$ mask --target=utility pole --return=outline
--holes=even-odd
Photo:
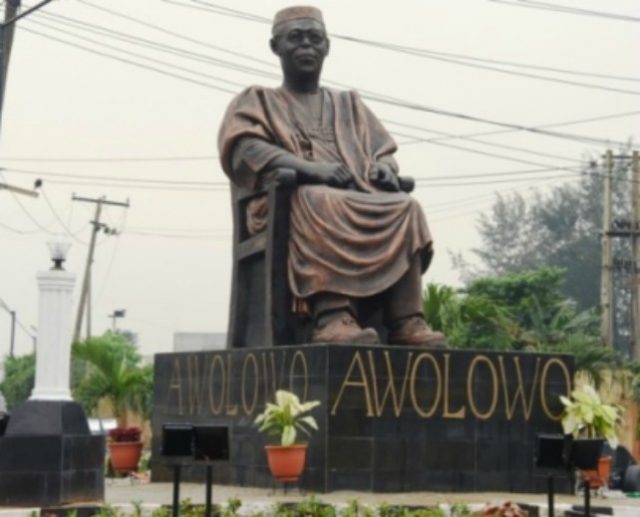
[[[10,313],[11,317],[11,330],[10,351],[10,357],[14,357],[15,341],[15,337],[16,315],[16,311],[11,309]]]
[[[640,161],[638,152],[634,151],[632,156],[626,155],[615,155],[609,150],[604,157],[606,162],[607,173],[604,182],[604,203],[602,245],[601,307],[602,308],[601,337],[606,346],[613,347],[613,324],[615,317],[615,307],[613,301],[613,278],[614,270],[621,270],[628,276],[631,294],[631,305],[630,309],[631,331],[628,352],[632,359],[640,359]],[[620,219],[612,220],[612,192],[614,160],[627,160],[631,159],[631,187],[630,191],[631,203],[631,219]],[[632,259],[613,259],[612,242],[613,237],[630,239]]]
[[[603,221],[602,234],[601,271],[601,327],[600,332],[602,342],[608,347],[613,348],[613,271],[612,267],[613,251],[611,234],[612,228],[612,196],[613,174],[613,154],[611,150],[608,150],[605,156],[606,168],[606,173],[604,178],[603,199]]]
[[[21,4],[21,0],[6,0],[5,5],[4,22],[0,24],[0,128],[2,120],[2,111],[4,102],[6,81],[15,28],[15,22],[42,7],[53,0],[44,0],[38,4],[18,14],[18,10]]]
[[[96,199],[80,197],[73,195],[71,201],[77,201],[95,203],[96,207],[94,218],[90,223],[92,224],[92,231],[84,274],[73,337],[74,342],[80,339],[82,324],[85,308],[87,309],[87,337],[91,337],[91,297],[90,293],[91,279],[91,271],[94,258],[95,247],[98,233],[103,230],[110,235],[115,235],[115,229],[111,229],[105,224],[100,222],[103,205],[120,206],[126,208],[130,206],[128,201],[124,202],[109,201],[104,196]]]
[[[4,309],[11,317],[10,344],[10,349],[9,356],[12,357],[14,356],[15,339],[16,315],[16,311],[11,309],[0,297],[0,308]]]
[[[640,359],[640,155],[638,151],[634,151],[632,155],[632,187],[631,191],[632,199],[632,251],[631,288],[632,310],[632,346],[631,355],[633,359]]]

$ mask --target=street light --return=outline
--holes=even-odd
[[[51,258],[54,264],[51,270],[64,270],[63,265],[66,259],[66,256],[70,247],[71,247],[71,243],[62,241],[51,241],[47,243]]]
[[[115,333],[117,330],[116,326],[116,322],[117,318],[124,318],[126,315],[126,310],[124,309],[119,309],[121,310],[116,310],[111,314],[107,316],[112,319],[112,331]]]

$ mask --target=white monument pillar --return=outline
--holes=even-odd
[[[67,401],[72,400],[70,389],[70,373],[73,305],[72,297],[76,274],[62,270],[60,261],[52,270],[39,272],[37,276],[39,295],[38,338],[37,342],[35,385],[30,400],[46,400]]]

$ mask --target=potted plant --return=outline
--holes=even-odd
[[[298,480],[304,468],[306,459],[307,443],[296,443],[299,430],[310,436],[310,431],[318,429],[315,419],[306,413],[321,404],[317,401],[309,401],[302,404],[295,394],[285,390],[277,390],[275,396],[275,403],[267,403],[264,412],[257,416],[254,423],[259,426],[259,431],[276,438],[278,443],[265,446],[269,467],[272,474],[276,479],[282,482],[294,482]]]
[[[593,386],[585,384],[574,389],[571,393],[570,398],[559,396],[564,408],[562,415],[562,425],[565,434],[571,435],[575,438],[580,438],[590,440],[600,440],[602,445],[606,440],[614,450],[617,446],[616,426],[621,416],[622,408],[616,405],[604,403]],[[582,470],[582,476],[591,488],[599,488],[603,486],[607,486],[612,459],[610,455],[600,455],[597,470]],[[574,443],[574,448],[580,443]]]
[[[142,432],[140,427],[117,427],[108,431],[108,446],[110,454],[110,461],[115,471],[121,473],[125,473],[137,471],[138,465],[141,455],[143,444],[141,440],[141,436]]]
[[[117,427],[109,432],[107,445],[114,470],[118,472],[136,471],[142,450],[141,431],[139,427],[129,427],[128,418],[131,413],[135,413],[146,419],[150,411],[150,402],[152,394],[153,373],[151,366],[142,366],[140,356],[134,345],[122,335],[109,332],[101,336],[74,343],[72,349],[74,358],[80,362],[79,366],[84,370],[79,373],[81,377],[75,390],[75,396],[88,413],[97,413],[99,403],[106,401],[117,421]],[[137,457],[128,459],[126,464],[117,464],[124,449]]]

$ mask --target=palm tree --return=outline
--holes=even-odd
[[[73,357],[84,362],[86,370],[75,391],[75,396],[89,414],[94,413],[102,399],[108,400],[119,426],[126,427],[127,412],[132,411],[138,413],[148,419],[151,403],[153,375],[152,366],[140,366],[141,358],[134,346],[121,335],[109,332],[101,336],[74,343],[72,349]]]

